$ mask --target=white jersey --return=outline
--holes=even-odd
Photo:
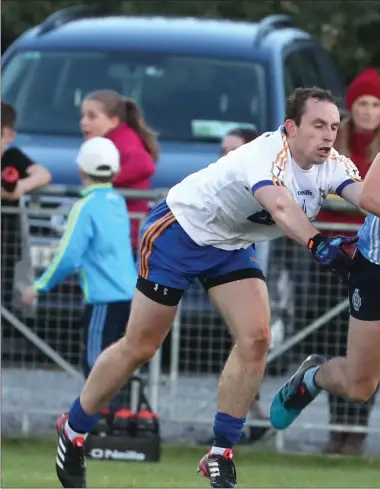
[[[170,190],[167,197],[167,204],[181,226],[190,237],[200,246],[210,245],[225,250],[233,250],[249,247],[252,243],[270,240],[281,236],[282,232],[272,219],[270,215],[253,196],[256,190],[264,185],[286,186],[293,198],[311,220],[315,219],[321,208],[322,203],[329,193],[335,193],[339,195],[345,186],[355,181],[360,181],[359,173],[352,161],[333,150],[324,164],[314,166],[308,170],[301,169],[291,157],[286,136],[282,126],[276,131],[263,134],[255,140],[231,152],[206,168],[190,175]]]

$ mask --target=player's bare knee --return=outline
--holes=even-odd
[[[358,381],[352,382],[348,389],[348,396],[351,401],[355,403],[364,403],[369,400],[376,391],[377,390],[378,382],[374,380],[370,379],[364,380],[366,379],[361,379]]]
[[[239,341],[237,342],[240,354],[246,363],[254,363],[262,361],[266,356],[271,340],[271,335],[270,328],[263,325],[262,327],[256,329],[248,335],[239,339]]]
[[[123,357],[128,364],[132,360],[136,367],[136,368],[150,361],[157,351],[158,347],[154,342],[148,340],[132,342],[128,337],[124,336],[119,342]]]
[[[143,342],[138,348],[137,355],[141,362],[141,364],[144,364],[148,362],[153,358],[157,351],[159,347],[159,346],[153,343],[147,342]]]

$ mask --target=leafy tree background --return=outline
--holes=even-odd
[[[368,66],[380,67],[380,44],[379,40],[380,22],[380,0],[369,1],[365,0],[352,1],[348,0],[333,1],[323,0],[308,1],[286,0],[281,1],[269,0],[264,1],[246,0],[134,0],[127,1],[115,0],[92,1],[38,0],[33,1],[19,0],[2,0],[2,52],[16,38],[27,29],[40,23],[50,14],[58,10],[72,5],[85,4],[100,5],[111,11],[128,15],[155,15],[224,18],[234,20],[256,21],[267,15],[281,13],[290,15],[297,26],[322,39],[324,44],[334,57],[347,84],[362,69]]]

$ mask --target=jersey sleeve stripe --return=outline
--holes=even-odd
[[[273,186],[275,185],[274,181],[270,180],[263,180],[256,183],[256,184],[252,186],[251,190],[253,194],[260,188],[264,186],[272,185]]]
[[[341,197],[342,192],[345,187],[353,183],[355,183],[358,181],[352,178],[349,178],[342,182],[337,188],[335,192],[335,193]]]

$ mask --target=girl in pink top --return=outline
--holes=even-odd
[[[155,165],[159,156],[159,149],[155,134],[147,125],[140,110],[134,101],[124,97],[112,90],[97,90],[87,95],[82,104],[81,128],[85,139],[100,136],[109,138],[116,146],[120,154],[120,171],[113,182],[114,187],[129,189],[149,189],[151,185],[151,178],[155,171]],[[148,201],[144,199],[127,199],[128,211],[148,213]],[[135,252],[138,248],[139,228],[140,223],[139,219],[131,219],[131,232],[132,246]]]

